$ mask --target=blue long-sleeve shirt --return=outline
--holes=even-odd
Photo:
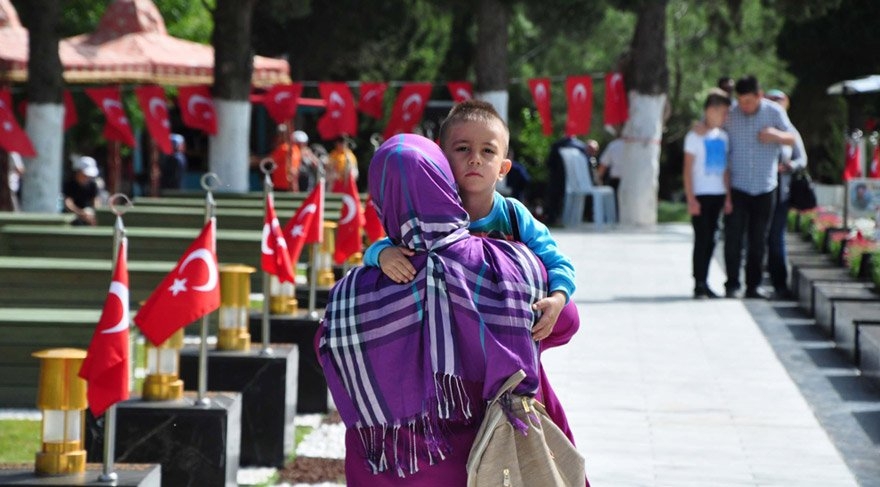
[[[536,219],[522,203],[514,199],[508,199],[513,203],[514,213],[517,220],[521,241],[540,258],[548,273],[550,293],[557,290],[566,292],[566,304],[575,291],[573,263],[559,251],[558,246],[545,225]],[[488,215],[470,223],[469,231],[475,235],[513,240],[513,228],[504,196],[495,191],[492,208]],[[379,267],[379,255],[383,249],[394,245],[389,239],[385,238],[370,245],[364,253],[364,265]]]

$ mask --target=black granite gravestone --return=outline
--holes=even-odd
[[[834,268],[838,267],[826,255],[813,252],[788,256],[788,261],[790,268],[790,280],[789,287],[796,298],[800,298],[798,291],[799,287],[798,270],[804,268]]]
[[[162,479],[160,466],[155,464],[115,464],[113,471],[117,476],[117,480],[112,483],[98,481],[98,477],[103,471],[103,464],[97,463],[88,463],[85,472],[65,475],[41,476],[36,476],[32,465],[28,468],[22,468],[21,464],[6,466],[0,464],[0,485],[27,487],[68,486],[72,487],[87,486],[142,487],[160,487]]]
[[[814,285],[820,282],[857,282],[850,275],[847,269],[838,267],[826,268],[809,268],[803,267],[797,269],[797,297],[799,306],[809,314],[815,314],[815,294]]]
[[[314,341],[320,318],[325,310],[321,309],[318,312],[319,317],[309,317],[307,311],[302,310],[292,315],[271,315],[269,324],[270,342],[275,343],[292,343],[299,346],[299,354],[297,396],[297,413],[301,414],[310,413],[326,413],[328,409],[328,393],[327,384],[321,367],[318,361]],[[253,343],[258,343],[262,341],[262,313],[251,313],[249,323],[249,331]]]
[[[839,302],[834,307],[834,333],[833,338],[839,349],[843,350],[849,357],[855,360],[857,347],[857,332],[856,321],[863,321],[880,320],[880,302]]]
[[[830,335],[834,335],[834,319],[833,308],[837,302],[869,302],[873,301],[880,302],[880,294],[874,291],[874,284],[869,282],[849,281],[830,281],[826,282],[816,282],[814,286],[814,315],[816,323]]]
[[[172,401],[144,401],[137,398],[117,403],[115,460],[121,463],[159,463],[162,467],[162,487],[203,486],[236,487],[239,462],[242,400],[241,394],[230,392],[209,392],[206,396],[210,405],[202,406],[194,405],[197,395],[186,391],[182,400]],[[89,424],[86,430],[87,460],[93,462],[103,461],[103,417],[96,421],[88,414]]]
[[[867,378],[873,382],[877,387],[880,387],[880,320],[876,321],[865,321],[857,320],[856,323],[858,334],[857,356],[859,357],[859,367],[862,376]]]
[[[295,432],[295,419],[297,404],[298,346],[288,344],[271,344],[272,355],[261,354],[259,344],[253,345],[250,352],[220,351],[212,350],[208,353],[207,388],[212,391],[233,391],[242,393],[241,445],[240,462],[241,466],[263,466],[281,468],[294,450]],[[198,346],[190,345],[181,350],[180,361],[180,375],[186,390],[196,390],[198,386]]]

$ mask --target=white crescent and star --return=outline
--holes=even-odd
[[[148,108],[150,113],[153,118],[160,119],[161,117],[162,125],[167,128],[169,127],[169,123],[167,117],[167,106],[165,102],[162,98],[156,97],[151,97],[148,104]],[[158,108],[162,111],[157,114],[153,109]]]
[[[270,233],[271,234],[275,233],[270,228],[270,224],[264,222],[261,241],[261,250],[263,254],[270,255],[274,255],[274,249],[268,246]],[[280,234],[276,239],[276,246],[287,248],[285,239]],[[280,225],[276,217],[272,220],[271,227],[280,231]]]
[[[402,118],[407,121],[412,117],[409,106],[415,104],[418,109],[423,103],[422,96],[419,94],[410,94],[404,101],[402,105],[403,114]]]
[[[302,212],[298,216],[295,225],[291,229],[290,233],[292,237],[297,237],[302,235],[305,233],[303,231],[304,227],[301,223],[307,215],[311,214],[316,213],[317,209],[317,204],[311,203],[304,207]]]
[[[112,281],[110,287],[109,294],[114,295],[119,299],[121,306],[121,314],[118,322],[111,327],[100,332],[103,334],[112,334],[121,332],[129,328],[128,318],[129,316],[129,290],[126,285],[118,281]]]
[[[181,264],[178,270],[178,274],[182,275],[184,270],[189,263],[197,259],[204,261],[208,271],[208,277],[205,283],[197,286],[193,284],[192,289],[198,291],[206,292],[211,291],[217,286],[218,276],[218,272],[213,258],[213,254],[206,248],[199,248],[188,254]],[[179,285],[176,278],[171,290],[176,296],[175,287]],[[186,291],[185,284],[186,279],[183,279],[180,285],[184,288],[177,291]]]
[[[195,109],[200,103],[210,108],[202,113],[202,118],[208,119],[212,117],[213,106],[210,99],[201,95],[196,94],[196,95],[191,96],[187,103],[187,111],[195,116],[197,113]]]
[[[538,83],[535,87],[535,97],[539,100],[543,100],[546,98],[547,92],[546,85],[542,82],[543,83]]]
[[[118,109],[121,113],[117,118],[117,122],[122,125],[127,125],[128,123],[127,118],[124,113],[123,106],[121,102],[113,99],[105,98],[102,102],[102,107],[109,117],[111,113],[114,109]]]
[[[377,89],[373,89],[366,92],[363,97],[363,101],[369,101],[373,98],[378,95],[378,91]]]
[[[289,92],[287,91],[283,91],[275,94],[273,99],[276,104],[280,104],[282,100],[287,99],[285,98],[289,98],[293,95]]]
[[[331,104],[337,104],[340,108],[345,107],[346,104],[344,98],[336,91],[332,91],[328,97]]]
[[[469,100],[472,98],[471,93],[467,90],[463,88],[459,88],[456,90],[456,94],[460,99],[465,100]]]
[[[577,83],[574,87],[572,91],[572,99],[576,102],[580,96],[581,101],[585,101],[587,97],[587,90],[585,86],[581,83]]]
[[[344,214],[340,219],[338,223],[339,225],[343,225],[348,223],[352,221],[355,217],[357,213],[357,208],[356,203],[354,199],[351,195],[347,194],[342,194],[342,201],[344,205],[346,210]]]

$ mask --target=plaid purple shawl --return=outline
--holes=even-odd
[[[413,282],[397,285],[377,268],[357,267],[332,288],[319,339],[320,360],[336,405],[347,427],[359,429],[367,460],[375,473],[395,468],[400,476],[418,471],[419,459],[433,463],[443,457],[445,421],[474,421],[477,428],[483,405],[510,375],[523,368],[528,375],[517,392],[533,395],[538,387],[538,357],[536,344],[530,336],[536,317],[530,305],[547,294],[546,272],[534,254],[521,244],[469,236],[467,215],[460,203],[449,164],[436,144],[419,135],[405,134],[390,138],[376,151],[369,169],[369,191],[389,238],[416,251],[412,261],[418,272]],[[467,392],[476,388],[481,398]]]

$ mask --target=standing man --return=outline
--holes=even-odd
[[[768,297],[759,289],[762,277],[762,268],[768,228],[774,208],[774,197],[778,182],[778,164],[781,146],[795,144],[793,128],[784,110],[778,104],[764,99],[758,80],[752,75],[740,78],[735,85],[737,104],[732,107],[726,124],[730,145],[728,176],[733,209],[725,222],[725,258],[727,274],[726,297],[736,297],[740,287],[740,272],[743,242],[747,242],[746,269],[746,298],[764,298]]]
[[[170,137],[172,148],[172,154],[165,156],[161,170],[161,189],[167,189],[178,190],[183,189],[184,176],[187,170],[188,162],[185,153],[185,138],[180,134],[171,134]]]

